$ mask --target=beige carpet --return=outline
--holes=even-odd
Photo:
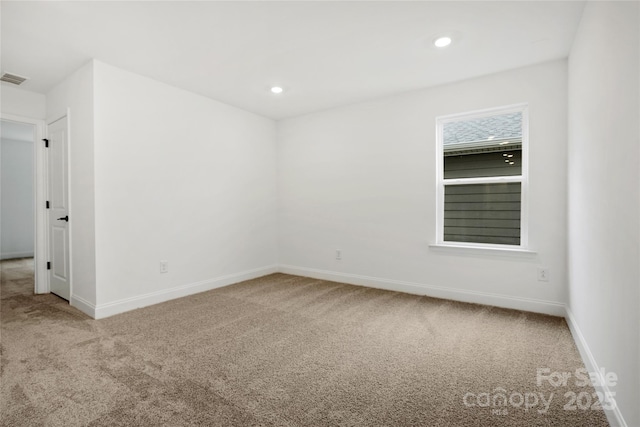
[[[536,368],[547,368],[552,372],[573,372],[583,366],[564,320],[560,318],[371,289],[281,274],[277,274],[97,321],[92,320],[53,295],[33,295],[28,260],[2,262],[1,311],[1,425],[179,426],[184,425],[229,426],[269,425],[287,426],[607,426],[602,410],[562,408],[570,401],[565,393],[581,394],[592,396],[592,386],[577,387],[572,376],[566,386],[552,387],[547,380],[539,387],[536,382]],[[512,400],[502,407],[501,392]],[[551,402],[546,413],[541,398]]]

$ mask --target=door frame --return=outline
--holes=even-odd
[[[34,207],[34,231],[34,293],[38,294],[50,292],[49,277],[46,266],[49,252],[48,245],[48,221],[45,203],[47,199],[48,184],[47,153],[42,141],[46,134],[45,120],[35,119],[27,117],[16,115],[0,113],[0,119],[6,121],[34,125],[35,130],[34,153],[34,179],[35,189],[33,197]]]

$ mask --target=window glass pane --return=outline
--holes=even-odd
[[[521,186],[520,182],[492,184],[445,185],[444,230],[444,241],[516,245],[520,245]]]
[[[497,176],[513,176],[522,174],[522,113],[518,112],[444,123],[443,130],[444,179]]]
[[[447,153],[445,150],[444,165],[444,179],[501,176],[516,176],[522,174],[522,154],[521,145],[512,144],[513,146],[509,148],[501,147],[496,147],[496,151],[492,152],[473,153],[456,151],[455,153]]]

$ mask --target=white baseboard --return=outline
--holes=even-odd
[[[26,252],[6,252],[0,253],[0,260],[10,259],[21,258],[26,258],[35,256],[33,251],[28,251]]]
[[[95,305],[91,303],[80,297],[72,295],[70,301],[70,305],[78,309],[89,316],[95,319],[96,309]]]
[[[424,284],[365,276],[286,265],[280,265],[280,272],[314,278],[377,288],[388,290],[472,303],[490,305],[505,308],[534,312],[564,317],[565,313],[565,304],[549,301],[518,297],[452,288],[426,285]]]
[[[100,319],[136,309],[168,301],[174,299],[222,287],[274,273],[278,271],[278,267],[274,265],[264,267],[189,284],[120,300],[104,304],[99,304],[94,307],[95,312],[93,318]],[[78,306],[79,309],[84,310]]]
[[[278,272],[369,287],[459,301],[541,313],[564,317],[566,313],[564,304],[548,301],[452,288],[439,287],[410,282],[344,273],[286,265],[273,265],[176,287],[103,304],[94,305],[79,297],[71,296],[71,305],[79,309],[95,319],[99,319],[140,308],[205,291],[229,285]]]
[[[591,373],[597,373],[599,385],[594,385],[595,389],[606,397],[611,391],[602,377],[599,364],[596,361],[584,337],[570,308],[566,306],[565,318],[586,368]],[[609,410],[605,411],[608,421],[612,427],[628,427],[618,406],[615,406],[613,410]]]

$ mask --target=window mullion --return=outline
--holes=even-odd
[[[466,178],[444,179],[442,181],[444,185],[457,185],[480,184],[501,183],[522,182],[522,178],[521,174],[516,176],[506,176],[486,177]]]

